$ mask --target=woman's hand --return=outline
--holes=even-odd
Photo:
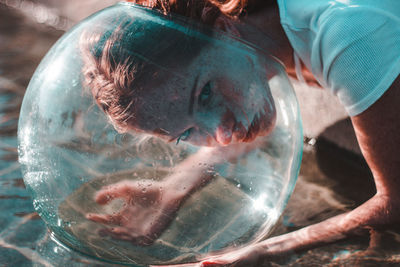
[[[90,213],[86,214],[86,219],[111,226],[101,230],[102,234],[108,235],[116,239],[129,241],[141,245],[151,245],[162,233],[175,217],[178,210],[183,201],[193,193],[203,187],[213,178],[215,173],[214,166],[236,158],[254,149],[254,144],[242,144],[224,147],[200,149],[197,153],[187,158],[172,170],[170,175],[161,181],[133,181],[125,180],[102,188],[95,196],[95,201],[101,205],[105,205],[115,199],[124,199],[124,204],[122,209],[112,214],[102,214]]]
[[[151,245],[162,233],[174,217],[181,203],[183,198],[175,194],[173,190],[167,189],[164,182],[144,181],[131,181],[125,180],[114,184],[104,187],[95,195],[95,201],[101,205],[105,205],[115,199],[119,198],[124,200],[123,208],[117,212],[110,214],[102,214],[90,213],[86,214],[87,219],[111,226],[101,230],[102,234],[108,235],[114,238],[131,242],[135,244],[144,245]]]
[[[204,267],[230,266],[239,267],[248,267],[255,266],[260,267],[261,263],[266,257],[266,253],[263,249],[259,244],[253,244],[246,247],[241,248],[241,249],[218,256],[211,257],[199,263],[199,266]],[[261,265],[266,267],[267,265]]]

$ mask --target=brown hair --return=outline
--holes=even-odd
[[[217,13],[215,14],[221,13],[232,18],[240,15],[244,9],[247,3],[247,0],[128,0],[128,2],[132,2],[146,7],[153,8],[160,10],[165,14],[173,13],[182,15],[191,18],[198,19],[202,19],[206,23],[208,18],[204,18],[206,17],[204,13],[211,11]]]
[[[148,68],[152,58],[168,67],[172,57],[175,64],[178,59],[192,59],[198,50],[204,48],[205,43],[194,42],[182,33],[171,29],[156,32],[147,25],[137,25],[137,22],[133,23],[134,18],[122,16],[107,24],[117,26],[96,30],[92,29],[81,35],[80,46],[83,58],[83,67],[84,83],[89,89],[97,104],[108,116],[115,127],[120,132],[124,132],[134,119],[135,109],[137,105],[133,92],[140,89],[140,82],[146,80],[145,77],[155,73]],[[209,25],[215,25],[218,21],[220,29],[225,30],[230,19],[235,19],[243,12],[248,0],[131,0],[130,2],[157,10],[166,15],[173,13],[182,15]],[[146,39],[152,39],[157,45],[156,50]],[[147,36],[139,39],[134,36],[138,32]],[[162,42],[167,38],[171,39],[172,34],[174,42]],[[143,56],[136,55],[131,51],[141,51]],[[175,45],[179,43],[179,50]],[[147,60],[143,62],[143,57]]]

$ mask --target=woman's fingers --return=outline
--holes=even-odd
[[[227,262],[225,261],[212,260],[208,260],[203,262],[200,264],[200,267],[219,267],[227,264]]]
[[[104,233],[105,233],[115,239],[123,240],[133,242],[137,239],[131,231],[127,231],[127,229],[123,227],[116,227],[114,228],[110,228],[104,229]]]
[[[128,200],[133,197],[133,195],[138,189],[128,181],[123,181],[118,183],[104,187],[96,193],[95,198],[96,203],[101,204],[99,205],[104,205],[116,198],[122,198],[126,200]]]
[[[150,265],[150,267],[200,267],[201,265],[202,264],[197,262],[195,263],[187,263],[175,265]]]
[[[106,214],[102,214],[88,213],[87,215],[86,213],[86,218],[94,222],[105,224],[111,224],[113,221],[113,219],[111,215]]]
[[[120,214],[113,215],[105,214],[88,213],[87,215],[86,213],[86,218],[94,222],[96,222],[109,225],[112,224],[118,224],[120,220]]]
[[[207,258],[200,263],[200,267],[220,267],[224,266],[237,267],[243,267],[260,266],[259,261],[263,259],[264,253],[263,248],[259,246],[259,242],[255,244],[251,244],[236,250],[219,255]]]
[[[134,230],[123,227],[113,227],[111,228],[105,228],[101,230],[101,234],[110,236],[115,239],[127,241],[132,243],[136,245],[147,246],[153,244],[156,239],[156,236],[150,234],[136,233]]]

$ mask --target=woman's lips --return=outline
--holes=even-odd
[[[217,142],[222,145],[227,145],[233,142],[251,142],[259,136],[265,136],[271,132],[274,127],[276,119],[276,114],[274,108],[271,113],[270,105],[266,104],[263,109],[255,114],[253,119],[247,129],[241,122],[237,122],[235,117],[233,113],[229,110],[225,113],[223,117],[224,125],[220,125],[217,129],[214,137]]]
[[[255,115],[255,116],[249,128],[245,137],[242,141],[245,142],[250,142],[254,140],[259,134],[260,130],[260,119],[258,115]]]
[[[218,126],[215,134],[215,138],[218,143],[222,145],[227,145],[233,142],[250,142],[254,140],[260,133],[260,120],[258,116],[255,117],[247,130],[241,122],[233,124],[233,127],[227,127],[222,125]]]
[[[261,136],[265,136],[269,134],[271,132],[275,125],[276,119],[276,112],[270,113],[268,107],[265,107],[264,110],[258,113],[254,116],[254,118],[247,131],[246,137],[241,141],[246,142],[252,142],[256,137]]]
[[[233,135],[234,139],[236,142],[240,142],[247,136],[248,132],[245,126],[240,122],[238,123],[236,123],[233,131]]]

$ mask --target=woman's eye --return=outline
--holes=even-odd
[[[190,129],[189,129],[184,132],[177,138],[176,145],[180,143],[178,142],[182,141],[180,140],[184,141],[188,139],[191,133],[192,129],[191,127]]]
[[[199,96],[199,104],[200,104],[204,105],[208,103],[208,102],[211,98],[212,95],[211,84],[209,81],[203,88]]]

